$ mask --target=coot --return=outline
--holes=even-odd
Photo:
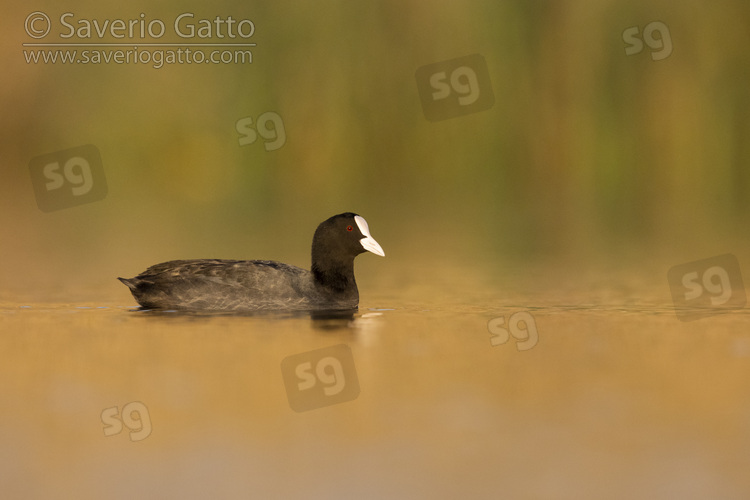
[[[154,265],[134,278],[117,278],[129,287],[136,300],[142,307],[150,309],[165,309],[229,311],[288,310],[332,310],[353,309],[357,307],[359,296],[353,269],[354,258],[359,254],[368,251],[380,256],[386,256],[381,247],[371,235],[366,220],[355,213],[347,212],[332,217],[321,223],[315,231],[312,244],[312,271],[279,262],[263,260],[244,261],[215,259],[177,260]]]

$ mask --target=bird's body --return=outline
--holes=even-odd
[[[152,309],[173,309],[227,311],[355,309],[358,305],[359,296],[352,263],[357,254],[368,251],[384,256],[382,249],[370,235],[366,221],[356,214],[346,213],[335,216],[320,224],[313,239],[311,271],[279,262],[264,260],[234,260],[206,259],[169,261],[149,267],[146,271],[131,279],[117,278],[129,287],[134,297],[142,307]]]
[[[223,310],[227,311],[277,309],[300,310],[315,309],[321,306],[329,306],[339,309],[348,309],[356,307],[358,302],[358,291],[337,297],[316,286],[311,271],[279,262],[256,260],[250,261],[211,259],[169,261],[153,266],[134,278],[120,280],[128,286],[139,303],[145,308],[165,308],[200,310]]]

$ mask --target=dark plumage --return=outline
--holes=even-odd
[[[353,213],[343,213],[330,218],[319,225],[313,237],[311,271],[274,261],[258,260],[249,261],[208,259],[170,261],[152,266],[134,278],[117,278],[128,286],[138,303],[145,308],[226,311],[355,309],[358,305],[359,296],[353,269],[354,258],[359,254],[368,251],[384,257],[383,250],[370,234],[366,220]]]

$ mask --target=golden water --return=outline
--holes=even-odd
[[[353,319],[265,316],[210,316],[137,312],[124,287],[104,290],[100,302],[58,303],[3,302],[0,311],[0,391],[2,395],[0,464],[2,497],[7,498],[581,498],[747,498],[750,488],[746,467],[750,435],[750,356],[747,309],[683,323],[676,318],[665,278],[587,280],[550,291],[556,278],[550,277],[539,290],[525,288],[521,279],[506,283],[446,271],[399,288],[381,278],[359,279],[363,302]],[[281,369],[285,358],[339,345],[349,346],[360,391],[333,405],[320,395],[321,408],[292,410]],[[537,344],[522,343],[524,322],[501,344],[487,328],[525,310],[536,327]],[[333,388],[337,374],[346,395],[352,371],[335,373],[328,366],[316,383]]]

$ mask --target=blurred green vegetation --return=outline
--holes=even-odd
[[[679,263],[703,249],[720,253],[746,248],[750,189],[750,3],[740,0],[714,2],[649,0],[487,1],[462,2],[236,2],[169,2],[154,8],[144,1],[126,5],[40,2],[36,7],[54,19],[67,10],[82,19],[136,19],[141,12],[168,22],[183,12],[194,12],[196,19],[230,15],[256,23],[252,65],[116,65],[25,64],[20,43],[30,41],[22,26],[30,9],[13,5],[1,21],[4,76],[0,84],[2,143],[2,250],[0,285],[8,291],[24,286],[76,286],[76,280],[109,283],[113,274],[133,274],[160,260],[197,257],[276,258],[305,266],[314,225],[335,213],[351,210],[364,215],[389,257],[414,262],[430,254],[467,263],[479,257],[494,260],[566,255],[585,259],[633,252],[647,256],[656,248]],[[106,200],[50,213],[38,211],[29,179],[28,163],[33,156],[90,143],[100,149],[110,189]],[[485,56],[496,101],[490,110],[436,122],[424,119],[414,75],[420,66],[476,53]],[[275,151],[265,151],[262,141],[240,147],[236,122],[271,110],[282,118],[287,142]],[[638,54],[625,55],[624,29],[661,20],[668,28],[674,51],[664,60],[652,60],[650,46]]]

